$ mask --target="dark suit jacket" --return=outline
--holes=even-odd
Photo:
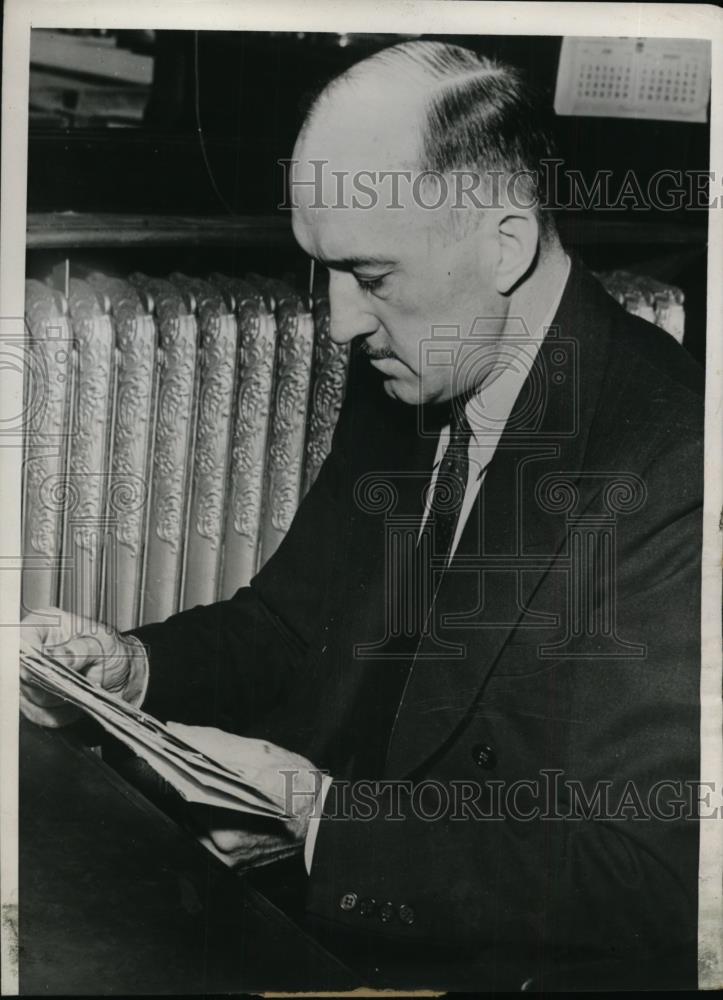
[[[393,820],[383,790],[352,818],[333,818],[340,796],[327,799],[308,885],[308,909],[322,925],[365,943],[370,955],[410,956],[416,970],[386,980],[393,985],[458,986],[460,968],[472,969],[462,986],[575,988],[695,984],[697,905],[697,829],[694,792],[699,763],[699,589],[701,532],[703,379],[699,367],[666,333],[627,313],[575,262],[555,321],[504,431],[451,567],[441,579],[431,626],[422,641],[394,723],[383,777],[417,782],[400,788]],[[387,399],[373,370],[364,365],[352,376],[331,453],[276,556],[233,599],[136,630],[150,650],[149,712],[168,718],[265,736],[341,776],[345,735],[360,736],[355,708],[360,683],[388,647],[391,541],[417,522],[437,443],[437,428],[423,426],[428,414]],[[438,805],[454,785],[480,793],[472,804]]]

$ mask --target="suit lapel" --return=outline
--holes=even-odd
[[[440,414],[433,414],[427,434],[419,434],[419,418],[412,407],[388,399],[376,374],[362,358],[361,382],[350,410],[349,442],[353,442],[342,492],[352,498],[346,530],[337,547],[338,572],[334,574],[340,592],[333,599],[333,629],[311,659],[294,700],[293,721],[288,724],[298,727],[299,716],[305,733],[298,744],[309,759],[339,775],[345,763],[346,741],[343,732],[357,726],[356,706],[359,693],[370,674],[397,652],[398,640],[393,619],[399,605],[398,595],[389,593],[388,556],[391,544],[406,533],[417,537],[423,511],[424,488],[428,484],[438,440]],[[306,698],[308,709],[299,713],[298,706]]]
[[[412,773],[451,737],[479,695],[508,638],[567,537],[564,497],[578,489],[589,431],[596,410],[607,357],[611,301],[596,281],[575,261],[558,312],[508,420],[449,569],[438,575],[438,588],[427,632],[421,641],[393,729],[386,771],[390,778]]]

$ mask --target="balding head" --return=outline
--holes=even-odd
[[[346,166],[376,170],[393,169],[418,169],[421,159],[426,83],[421,67],[408,60],[400,61],[383,57],[388,49],[355,65],[328,84],[312,105],[301,128],[294,153],[300,160],[326,156],[334,167],[344,160]]]
[[[553,156],[553,145],[543,125],[544,113],[518,70],[480,56],[470,50],[443,42],[417,41],[389,47],[357,63],[328,84],[313,104],[300,131],[294,154],[301,167],[313,159],[327,159],[330,170],[353,171],[410,170],[426,174],[425,184],[429,185],[435,175],[455,178],[444,204],[461,208],[498,203],[501,190],[529,206],[538,206],[544,199],[538,175],[540,161]],[[482,199],[465,198],[464,190],[485,191]],[[547,229],[550,220],[542,213],[542,229]],[[514,187],[504,183],[515,177]],[[464,193],[459,198],[460,182]]]

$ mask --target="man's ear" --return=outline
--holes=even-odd
[[[505,212],[500,218],[497,225],[498,260],[495,270],[496,287],[498,292],[504,295],[509,294],[530,269],[538,253],[539,241],[539,224],[536,216],[532,211]]]

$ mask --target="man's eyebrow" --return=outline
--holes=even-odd
[[[368,256],[344,258],[333,260],[329,259],[319,258],[319,263],[334,270],[347,271],[351,271],[366,267],[387,267],[394,266],[397,262],[391,258],[387,258],[375,255]]]

